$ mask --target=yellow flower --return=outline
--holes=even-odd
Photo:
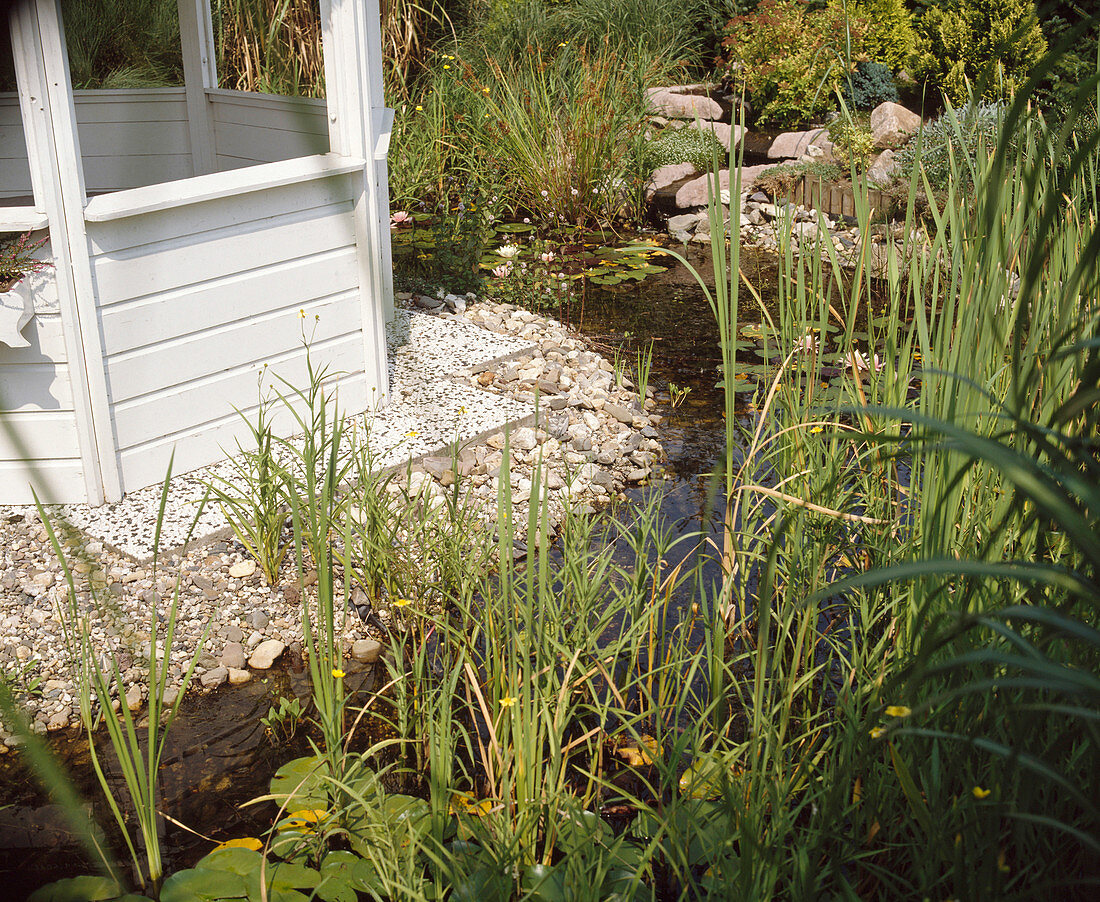
[[[337,679],[342,679],[346,676],[345,672],[339,669],[335,668],[332,671],[332,676]]]
[[[882,737],[885,732],[884,728],[876,726],[870,732],[870,736],[874,739],[878,739]]]
[[[422,105],[418,105],[415,107],[416,111],[423,111],[423,107]]]
[[[985,789],[977,785],[972,788],[972,794],[974,798],[979,800],[987,798],[991,794],[991,790]]]
[[[420,433],[416,430],[411,430],[405,433],[405,437],[410,438],[416,438]]]
[[[812,433],[820,433],[823,431],[823,427],[817,426],[814,427],[810,429],[811,434]]]
[[[516,698],[510,696],[506,696],[501,699],[499,703],[502,708],[509,708],[513,707],[516,703]]]
[[[405,598],[400,598],[393,602],[394,606],[399,608],[403,608],[411,604],[411,599]]]
[[[299,319],[304,319],[306,315],[305,312],[304,308],[300,308],[298,315]]]
[[[489,87],[485,86],[487,87],[483,87],[483,92],[487,94],[491,92],[490,91]]]
[[[449,69],[451,68],[449,64],[444,64],[443,67],[444,70]]]
[[[891,705],[886,708],[885,712],[887,716],[901,718],[907,717],[911,714],[911,710],[909,707],[902,705]]]

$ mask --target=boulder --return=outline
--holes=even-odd
[[[692,163],[678,163],[658,167],[652,174],[645,188],[645,195],[647,202],[659,191],[694,175],[698,172]]]
[[[870,127],[876,146],[882,148],[897,148],[903,144],[920,128],[922,120],[920,116],[899,104],[887,101],[881,104],[872,111],[870,119]]]
[[[722,120],[725,110],[719,102],[710,97],[706,87],[702,85],[682,85],[665,87],[647,88],[646,95],[650,112],[673,119],[687,119]]]
[[[894,158],[894,151],[887,149],[877,156],[867,171],[868,181],[874,186],[885,187],[892,183],[897,173],[899,167]]]
[[[256,648],[249,659],[248,663],[251,668],[261,670],[269,670],[287,647],[281,640],[269,639],[260,643]]]
[[[351,652],[352,658],[358,662],[363,663],[372,663],[378,660],[382,653],[383,647],[381,643],[375,640],[367,638],[355,640],[352,645]]]
[[[695,207],[706,206],[708,202],[708,183],[710,179],[710,175],[704,175],[683,184],[677,191],[675,200],[678,208],[683,209],[689,209]],[[741,170],[741,187],[742,191],[748,190],[758,176],[770,167],[766,165],[758,166],[744,166]],[[720,191],[730,191],[730,174],[728,170],[721,170],[719,174]]]
[[[767,151],[767,158],[773,160],[797,160],[804,156],[812,144],[821,147],[823,141],[828,141],[827,132],[822,128],[805,131],[781,133],[774,138]]]

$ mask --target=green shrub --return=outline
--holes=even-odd
[[[969,95],[967,82],[982,86],[981,95],[988,99],[1006,96],[1018,88],[1046,51],[1046,44],[1032,0],[947,0],[945,7],[930,7],[920,21],[920,33],[914,74],[932,83],[952,102],[962,104]]]
[[[724,159],[727,152],[711,129],[699,129],[685,126],[668,128],[648,145],[646,155],[648,165],[654,169],[668,164],[691,163],[698,171],[706,171],[711,168],[713,156],[716,151],[720,159]]]
[[[726,67],[737,91],[744,91],[759,122],[787,128],[811,121],[833,107],[836,90],[860,53],[866,23],[858,17],[848,17],[840,3],[831,3],[823,9],[809,10],[795,0],[762,0],[753,13],[734,17],[726,26],[723,45],[728,55]]]
[[[855,69],[847,78],[844,91],[845,101],[850,108],[860,110],[870,110],[885,101],[897,102],[899,98],[897,87],[890,69],[882,63],[867,61],[861,61],[856,65]]]
[[[874,138],[869,128],[854,122],[849,117],[841,116],[828,127],[829,135],[834,144],[833,153],[839,165],[848,170],[854,161],[858,170],[863,170],[874,150],[875,145]]]
[[[882,63],[895,72],[909,65],[916,46],[917,37],[911,14],[906,7],[905,0],[855,0],[847,5],[850,12],[868,21],[863,41],[863,48],[870,61]]]

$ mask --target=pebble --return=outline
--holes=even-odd
[[[352,645],[351,650],[351,654],[354,659],[361,663],[372,663],[378,660],[381,655],[383,647],[381,643],[372,639],[358,639]]]
[[[246,578],[251,576],[256,572],[257,566],[254,561],[247,559],[232,565],[229,569],[229,576],[236,578]]]

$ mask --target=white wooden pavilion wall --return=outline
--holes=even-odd
[[[123,492],[162,480],[175,445],[175,471],[182,472],[214,462],[248,433],[235,408],[251,413],[257,405],[259,372],[265,367],[304,388],[306,375],[303,329],[313,336],[314,361],[342,372],[340,398],[343,409],[360,410],[368,406],[355,226],[352,216],[354,176],[336,175],[116,220],[87,223],[107,378],[110,411]]]
[[[75,91],[74,98],[86,188],[90,195],[190,177],[194,174],[188,132],[187,110],[183,87],[116,91]],[[29,196],[31,185],[27,154],[18,101],[12,92],[0,96],[0,197]]]
[[[330,152],[326,104],[323,100],[269,95],[214,89],[205,92],[212,109],[217,170],[223,171],[259,163],[279,161]]]
[[[71,501],[86,500],[86,488],[79,455],[76,423],[62,323],[55,281],[51,271],[47,270],[33,277],[39,287],[35,316],[22,333],[31,344],[29,348],[13,349],[0,344],[0,404],[6,428],[0,430],[0,503],[21,504],[34,503],[30,485],[33,477],[43,497]],[[48,243],[35,255],[42,259],[51,259]],[[35,241],[46,235],[44,231],[33,234]],[[18,442],[12,436],[12,430],[18,435]]]

